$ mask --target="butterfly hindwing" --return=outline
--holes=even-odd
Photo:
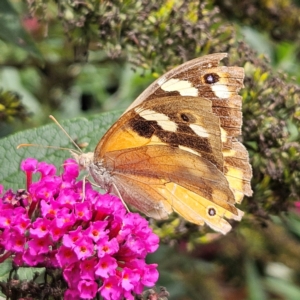
[[[223,173],[214,165],[205,159],[191,153],[187,153],[179,148],[162,145],[151,145],[132,149],[113,151],[105,154],[103,158],[107,169],[112,174],[112,180],[125,202],[134,206],[147,215],[153,217],[154,207],[156,211],[156,218],[160,218],[166,213],[170,213],[170,209],[174,210],[188,220],[201,225],[204,221],[209,224],[214,224],[215,229],[220,222],[219,231],[224,231],[224,224],[227,224],[223,217],[239,219],[242,213],[234,206],[234,196]],[[152,202],[152,206],[147,204],[150,198]],[[147,198],[146,205],[142,200]],[[225,228],[229,228],[229,223]]]
[[[227,148],[222,151],[224,158],[224,174],[228,180],[229,184],[235,195],[236,202],[240,204],[242,200],[245,195],[250,196],[252,195],[252,191],[250,183],[252,176],[252,171],[251,166],[249,162],[248,152],[242,144],[235,139],[232,143],[232,148],[228,150]]]

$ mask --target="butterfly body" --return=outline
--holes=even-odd
[[[107,191],[121,197],[123,201],[133,206],[148,216],[158,219],[165,219],[173,210],[189,221],[201,225],[206,224],[225,235],[232,227],[223,217],[240,221],[243,213],[235,207],[235,203],[240,203],[244,195],[252,195],[250,181],[252,174],[247,151],[235,138],[240,134],[242,121],[241,108],[241,98],[237,93],[243,83],[243,69],[236,67],[219,67],[218,63],[227,54],[212,54],[186,63],[170,71],[157,80],[140,96],[108,131],[97,145],[94,154],[88,153],[76,158],[79,164],[88,169],[96,182]]]

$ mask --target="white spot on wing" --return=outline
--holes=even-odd
[[[188,125],[190,126],[190,127],[198,136],[207,138],[208,136],[209,138],[209,133],[207,132],[205,128],[199,125],[193,124]]]
[[[227,140],[227,133],[221,126],[220,130],[221,128],[221,139],[224,144]]]
[[[180,95],[185,96],[198,96],[198,92],[197,88],[193,87],[192,83],[186,80],[182,80],[173,78],[160,85],[161,89],[168,92],[172,92],[176,91],[180,93]]]
[[[162,113],[159,113],[152,110],[147,110],[149,109],[143,110],[138,108],[134,110],[140,115],[140,116],[146,120],[151,121],[156,121],[159,126],[164,130],[174,132],[176,132],[177,128],[177,124],[174,122],[170,120],[168,116]]]
[[[229,98],[231,96],[231,92],[228,90],[228,86],[224,84],[216,83],[218,84],[215,84],[211,85],[211,88],[216,96],[219,98]]]

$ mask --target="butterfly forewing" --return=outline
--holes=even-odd
[[[102,139],[96,149],[96,153],[101,157],[107,152],[128,148],[135,148],[147,145],[154,145],[158,144],[181,148],[183,150],[200,155],[213,163],[222,171],[224,162],[223,160],[221,134],[219,120],[212,112],[211,102],[205,99],[197,98],[185,97],[181,99],[171,97],[167,97],[162,99],[153,99],[152,101],[146,102],[134,108],[121,117],[117,128],[113,127],[107,132],[107,136]]]
[[[220,61],[228,55],[225,53],[218,53],[209,55],[187,62],[168,72],[158,79],[137,98],[130,107],[134,107],[140,103],[154,101],[152,99],[163,98],[170,95],[180,97],[181,99],[186,97],[205,98],[211,101],[212,110],[219,118],[222,140],[222,146],[225,151],[233,149],[234,161],[227,159],[226,165],[228,166],[226,174],[233,190],[236,191],[237,202],[241,202],[244,194],[250,196],[252,195],[250,180],[252,176],[252,170],[249,161],[247,151],[235,138],[241,134],[242,116],[241,110],[242,104],[242,99],[238,92],[243,87],[244,69],[237,67],[218,66]],[[232,172],[239,173],[238,178],[238,183],[233,181],[234,176],[230,175],[228,169]],[[237,192],[236,185],[238,185],[243,194]],[[223,155],[228,157],[228,152]],[[238,148],[239,152],[232,148]],[[241,158],[241,161],[237,161]]]
[[[151,102],[153,98],[159,98],[164,99],[168,95],[176,95],[181,98],[194,97],[196,102],[200,95],[211,102],[213,114],[219,116],[223,151],[223,155],[227,157],[226,162],[225,174],[228,178],[229,182],[236,194],[237,202],[241,202],[243,194],[251,196],[252,192],[250,182],[252,175],[252,170],[249,161],[247,150],[235,138],[241,134],[242,118],[242,114],[241,110],[242,104],[242,99],[238,92],[243,86],[244,72],[243,68],[235,67],[218,66],[220,60],[228,55],[222,53],[209,55],[186,63],[178,67],[164,75],[153,83],[137,100],[141,102]],[[232,149],[229,156],[234,159],[228,159],[228,150]],[[233,180],[237,176],[237,181]],[[236,174],[233,177],[232,173]],[[238,192],[239,189],[242,193]]]

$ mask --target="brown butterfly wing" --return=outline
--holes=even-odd
[[[197,95],[191,95],[202,97],[209,98],[209,95],[211,90],[204,85],[201,81],[199,81],[201,74],[206,74],[206,70],[217,67],[219,63],[223,58],[227,57],[227,53],[216,53],[197,58],[184,63],[166,73],[151,84],[128,108],[126,112],[138,105],[148,100],[155,98],[164,97],[168,95],[170,96],[172,92],[167,92],[160,87],[169,80],[175,78],[180,78],[180,80],[185,80],[191,82],[198,90]],[[186,88],[182,87],[181,92],[186,94],[189,90],[191,94],[195,91],[187,87]],[[175,95],[180,95],[178,91],[178,85],[174,84]],[[209,94],[206,95],[207,91]]]
[[[252,193],[250,181],[252,177],[252,169],[250,165],[247,151],[241,143],[235,139],[241,134],[242,118],[242,114],[241,110],[242,104],[242,99],[238,92],[243,87],[244,69],[237,67],[218,66],[220,61],[228,55],[225,53],[218,53],[209,55],[189,61],[166,73],[146,89],[132,104],[129,109],[139,104],[153,99],[164,98],[167,96],[206,98],[212,102],[212,111],[219,117],[221,129],[223,154],[225,158],[224,174],[227,176],[231,186],[236,195],[236,201],[240,203],[244,194],[251,197]]]
[[[224,162],[222,152],[222,145],[219,119],[212,111],[211,101],[206,99],[185,97],[181,98],[166,97],[145,102],[123,115],[111,128],[99,143],[95,151],[95,166],[99,159],[111,175],[112,189],[116,195],[121,195],[125,202],[132,205],[149,216],[159,219],[164,218],[173,210],[192,222],[200,225],[204,222],[216,230],[226,233],[231,227],[224,217],[240,220],[243,213],[234,207],[235,199],[227,180],[223,173]],[[99,177],[95,168],[92,172],[96,181]]]
[[[214,165],[207,160],[191,153],[182,150],[176,147],[172,147],[163,145],[150,145],[133,149],[120,150],[106,153],[103,158],[106,169],[111,173],[112,182],[115,189],[114,193],[120,193],[125,202],[135,207],[147,215],[153,217],[160,219],[164,217],[173,210],[189,221],[201,225],[205,222],[214,229],[225,234],[231,227],[223,217],[240,220],[243,213],[234,206],[235,201],[234,196],[223,173]]]
[[[142,103],[142,104],[123,115],[109,130],[96,147],[95,154],[96,157],[102,157],[105,153],[121,149],[141,147],[140,146],[161,144],[179,147],[183,150],[202,156],[214,164],[222,171],[224,163],[222,152],[222,146],[219,119],[212,111],[211,101],[201,98],[183,97],[179,99],[178,97],[165,97]]]
[[[228,54],[221,53],[206,56],[186,63],[170,71],[157,80],[137,98],[127,111],[110,129],[96,147],[93,171],[97,182],[97,164],[99,160],[110,171],[112,188],[115,193],[122,196],[123,200],[150,216],[160,219],[165,218],[173,209],[188,220],[200,225],[205,222],[214,229],[223,233],[228,232],[231,227],[223,217],[240,220],[243,213],[234,207],[235,202],[240,203],[244,195],[252,195],[250,183],[252,173],[247,151],[236,138],[241,132],[242,117],[241,110],[241,97],[237,94],[243,84],[244,70],[237,67],[218,67],[219,61]],[[212,182],[212,178],[219,179]]]
[[[249,161],[248,153],[245,147],[238,141],[233,140],[231,149],[223,149],[224,163],[224,174],[228,180],[229,184],[235,195],[236,202],[241,203],[243,199],[244,195],[251,196],[253,192],[250,184],[252,176],[252,170]]]
[[[114,193],[121,193],[124,201],[132,205],[150,217],[157,219],[163,219],[167,217],[170,212],[174,211],[190,222],[200,225],[204,225],[205,223],[215,230],[224,234],[228,233],[232,227],[223,217],[240,221],[244,213],[238,210],[236,215],[220,206],[216,205],[205,198],[178,184],[177,183],[169,182],[163,184],[159,183],[153,184],[153,180],[149,180],[149,177],[145,177],[145,181],[141,181],[142,176],[124,174],[116,176],[118,184],[118,191],[114,191]],[[147,209],[145,210],[145,203],[140,202],[150,196],[152,200],[154,194],[158,202],[155,204],[148,203]],[[133,197],[133,193],[138,193],[139,197]]]

